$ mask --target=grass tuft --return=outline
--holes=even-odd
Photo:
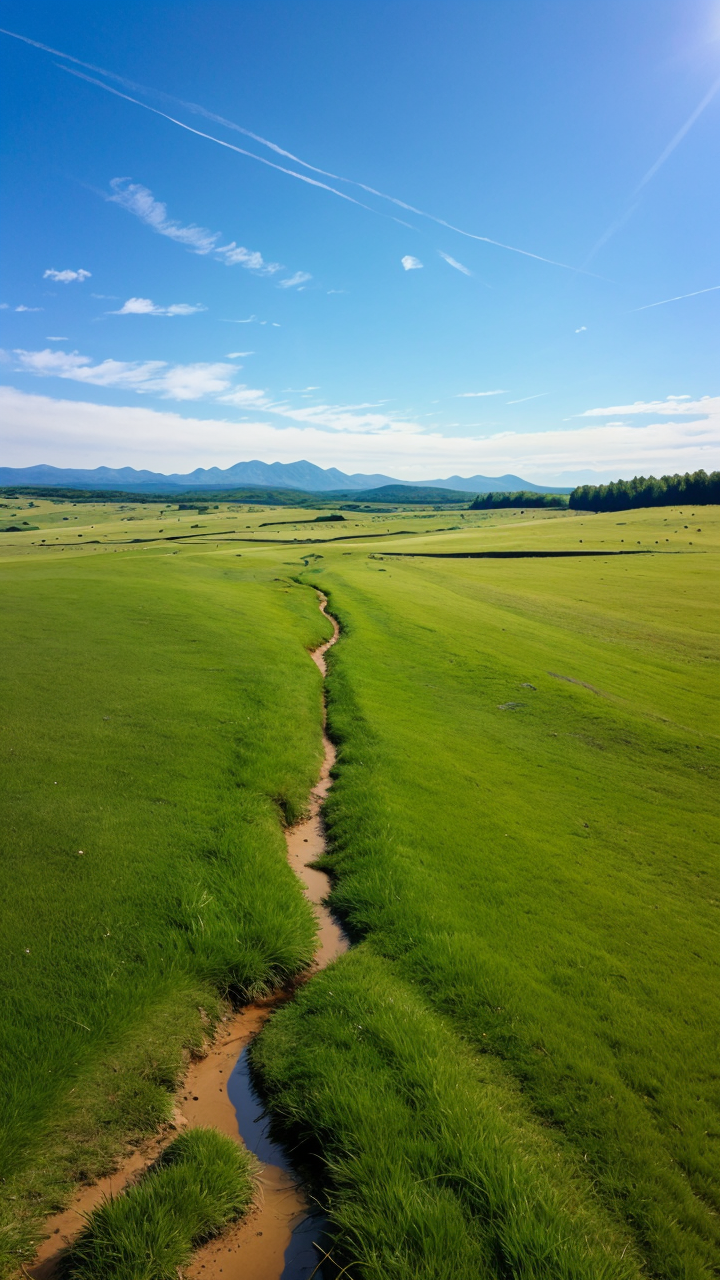
[[[109,1199],[90,1214],[86,1228],[65,1256],[58,1271],[63,1280],[176,1280],[180,1267],[187,1263],[194,1247],[220,1232],[224,1226],[247,1210],[253,1197],[252,1156],[231,1139],[212,1129],[193,1129],[178,1137],[139,1183],[117,1197]]]

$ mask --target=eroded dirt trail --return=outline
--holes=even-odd
[[[110,1194],[116,1194],[148,1167],[180,1128],[210,1125],[244,1143],[260,1160],[260,1194],[255,1208],[245,1219],[197,1251],[183,1275],[191,1280],[307,1280],[314,1273],[321,1256],[314,1244],[324,1230],[322,1220],[308,1205],[281,1147],[268,1137],[268,1119],[250,1084],[246,1048],[276,1007],[293,997],[291,989],[244,1007],[227,1018],[205,1058],[191,1063],[177,1096],[173,1121],[174,1129],[147,1143],[110,1176],[80,1191],[70,1207],[47,1222],[48,1235],[27,1274],[35,1280],[51,1280],[60,1252],[84,1226],[84,1215]],[[348,948],[348,939],[323,902],[330,892],[329,876],[308,865],[320,857],[326,846],[320,809],[332,783],[331,772],[336,752],[326,733],[323,710],[323,761],[320,776],[310,795],[308,819],[285,831],[288,859],[317,915],[320,944],[312,965],[300,980],[305,981]],[[325,653],[338,639],[339,627],[327,610],[325,597],[319,593],[319,607],[333,623],[333,638],[310,654],[324,677],[326,673]]]

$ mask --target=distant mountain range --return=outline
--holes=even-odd
[[[224,470],[216,467],[199,468],[187,474],[166,474],[126,467],[116,469],[105,467],[90,469],[58,468],[46,465],[23,468],[0,467],[0,486],[22,485],[74,487],[100,489],[120,488],[126,491],[165,491],[256,486],[293,489],[313,493],[365,491],[388,485],[410,485],[414,487],[441,488],[470,493],[523,490],[540,493],[571,493],[571,488],[539,486],[512,474],[495,477],[477,475],[465,478],[457,475],[442,479],[422,481],[404,481],[380,474],[345,474],[335,468],[324,469],[306,461],[284,464],[277,462],[270,464],[254,460],[236,464]]]

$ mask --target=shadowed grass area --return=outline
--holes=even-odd
[[[167,1148],[158,1164],[137,1184],[118,1197],[110,1199],[90,1214],[87,1226],[60,1264],[59,1275],[66,1280],[177,1280],[181,1266],[189,1261],[193,1248],[214,1235],[249,1208],[253,1196],[252,1157],[229,1138],[211,1129],[194,1129],[182,1135]]]
[[[40,1218],[64,1202],[74,1181],[104,1174],[127,1142],[149,1132],[170,1115],[173,1089],[189,1048],[198,1047],[212,1029],[223,995],[251,996],[283,981],[309,963],[315,944],[315,920],[286,861],[283,823],[300,815],[321,759],[321,681],[306,651],[329,634],[311,591],[276,578],[277,571],[197,554],[171,557],[149,552],[49,564],[27,559],[1,564],[2,844],[3,889],[0,922],[2,955],[0,1125],[2,1189],[0,1263],[7,1268],[31,1253]]]
[[[340,1241],[366,1277],[543,1275],[595,1276],[643,1269],[668,1280],[711,1280],[720,1265],[720,1177],[716,1030],[720,1017],[717,917],[720,894],[718,647],[720,511],[702,511],[702,553],[617,560],[523,562],[374,560],[325,555],[319,581],[345,630],[330,658],[330,727],[340,745],[337,780],[327,802],[335,904],[360,944],[280,1011],[255,1048],[255,1063],[279,1121],[308,1140],[318,1124],[330,1179],[329,1199]],[[620,536],[650,545],[683,523],[663,510],[579,520],[573,533],[600,545]],[[569,522],[564,518],[505,532],[506,545],[567,546]],[[437,1180],[452,1232],[418,1225],[429,1177]],[[456,1071],[486,1077],[491,1064],[494,1087],[460,1105]],[[423,538],[428,547],[489,545],[491,534]],[[485,1190],[474,1199],[450,1176],[458,1170]],[[587,1255],[571,1252],[581,1220]],[[567,1262],[552,1251],[558,1238],[567,1240]],[[528,1244],[530,1223],[548,1252]],[[382,1168],[379,1190],[371,1185],[372,1168]],[[398,1221],[412,1224],[399,1247]]]

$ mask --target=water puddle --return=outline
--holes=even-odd
[[[311,1280],[328,1244],[322,1245],[326,1226],[321,1214],[311,1207],[295,1179],[283,1148],[269,1136],[269,1119],[251,1083],[248,1062],[248,1045],[277,1006],[292,998],[293,990],[285,990],[243,1008],[228,1017],[205,1058],[192,1062],[179,1092],[171,1130],[144,1145],[116,1173],[79,1192],[71,1206],[46,1223],[47,1236],[26,1274],[36,1280],[52,1280],[61,1251],[84,1226],[84,1216],[107,1196],[117,1193],[149,1166],[179,1128],[209,1125],[241,1141],[259,1158],[259,1195],[253,1212],[221,1236],[198,1249],[182,1275],[192,1280]],[[318,919],[319,945],[313,964],[301,980],[306,980],[349,948],[346,936],[323,902],[330,892],[329,876],[308,864],[318,859],[326,847],[320,808],[332,784],[331,773],[336,751],[326,734],[323,714],[323,761],[320,776],[310,795],[307,819],[286,831],[288,858]],[[327,612],[325,599],[319,592],[319,607],[333,623],[333,638],[310,654],[324,677],[326,673],[325,654],[340,634],[336,621]]]

